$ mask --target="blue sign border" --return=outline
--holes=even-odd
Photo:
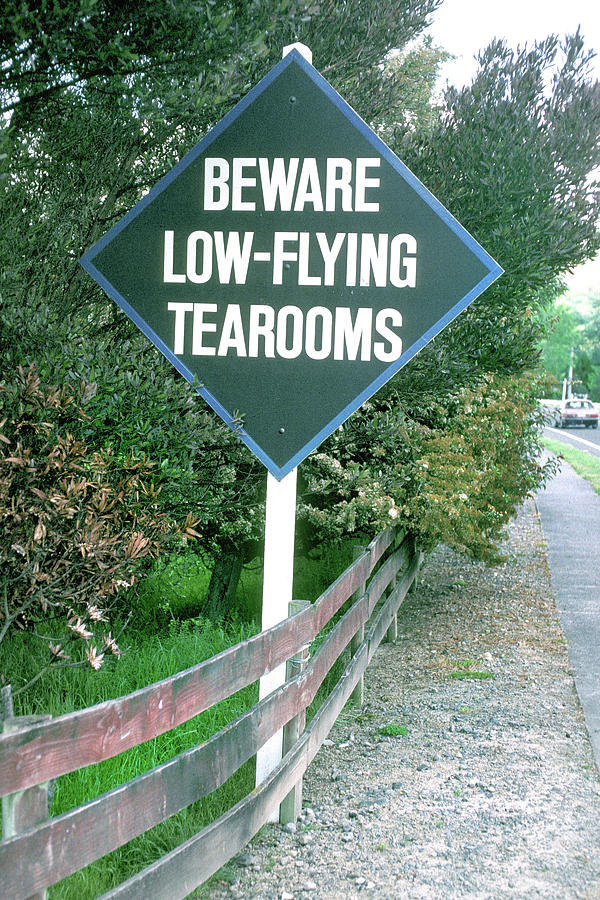
[[[78,261],[177,370],[198,392],[221,418],[238,433],[240,438],[277,480],[281,480],[315,449],[328,436],[418,353],[505,271],[498,264],[387,146],[307,60],[296,49],[292,50],[191,150],[117,223]],[[292,63],[298,64],[320,89],[372,145],[378,154],[385,159],[473,253],[488,270],[488,274],[410,347],[282,466],[277,465],[243,429],[234,418],[207,389],[197,383],[197,378],[175,355],[95,266],[93,262],[96,255],[108,244],[189,165]]]

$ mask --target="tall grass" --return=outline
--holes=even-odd
[[[184,556],[157,563],[150,574],[130,596],[132,619],[119,644],[127,650],[120,659],[109,658],[97,673],[87,668],[55,670],[37,682],[33,689],[15,698],[16,715],[47,713],[55,716],[127,694],[213,656],[259,630],[256,618],[249,614],[260,609],[262,571],[258,561],[244,570],[230,622],[212,623],[196,615],[210,578],[210,572],[196,556]],[[252,790],[255,778],[254,761],[248,762],[218,790],[50,889],[50,900],[88,900],[118,884],[186,840]],[[94,798],[203,742],[258,701],[258,684],[252,685],[177,728],[109,760],[63,776],[56,783],[50,814],[55,816]],[[313,601],[347,567],[353,556],[352,543],[309,558],[295,561],[294,597]],[[0,645],[0,671],[20,672],[24,682],[40,665],[42,651],[25,631]],[[318,695],[327,694],[336,680],[334,671]]]
[[[36,685],[36,691],[19,700],[19,714],[46,712],[56,715],[117,697],[166,677],[205,659],[248,637],[253,630],[252,626],[240,622],[226,626],[197,619],[181,622],[172,621],[166,632],[155,635],[143,633],[130,636],[128,652],[119,660],[111,661],[96,674],[86,669],[58,670]],[[177,728],[113,758],[63,776],[57,780],[50,813],[58,815],[126,782],[188,749],[202,743],[258,701],[258,685],[251,685]],[[248,793],[254,787],[254,762],[243,767],[219,790],[50,889],[49,897],[65,900],[88,900],[114,886],[191,836]],[[22,635],[11,643],[11,651],[26,655],[28,639]]]

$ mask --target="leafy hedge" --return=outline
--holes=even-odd
[[[111,450],[89,450],[75,433],[86,420],[85,408],[95,393],[95,385],[86,383],[57,385],[43,384],[34,367],[19,367],[10,380],[0,385],[0,592],[1,598],[0,643],[13,628],[27,628],[48,646],[48,664],[72,665],[87,661],[95,669],[101,666],[105,653],[121,654],[117,641],[110,629],[111,613],[117,604],[118,595],[131,586],[147,561],[172,544],[175,536],[196,534],[191,514],[180,530],[158,506],[158,493],[152,481],[153,466],[144,456],[117,459]]]
[[[399,525],[415,535],[426,550],[442,541],[472,556],[492,562],[498,561],[503,527],[528,493],[540,486],[551,473],[553,466],[540,464],[537,443],[541,421],[535,397],[537,383],[529,376],[502,377],[489,375],[473,386],[461,388],[441,399],[433,395],[420,397],[419,418],[401,410],[391,401],[368,404],[327,442],[322,451],[310,458],[302,469],[303,483],[298,512],[302,532],[311,532],[314,540],[332,540],[350,532]]]

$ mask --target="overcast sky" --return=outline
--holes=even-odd
[[[551,34],[565,35],[574,33],[580,25],[587,49],[596,51],[593,69],[594,76],[600,80],[600,0],[445,0],[434,17],[430,31],[436,44],[451,52],[457,58],[445,65],[442,76],[442,84],[448,82],[458,87],[470,82],[477,68],[477,64],[474,58],[478,51],[486,47],[494,37],[504,38],[513,47],[541,39]],[[600,256],[568,277],[567,284],[574,290],[600,289]]]
[[[494,37],[504,38],[510,46],[532,42],[553,34],[563,35],[574,33],[580,25],[587,47],[600,55],[600,2],[596,0],[445,0],[434,16],[430,31],[436,43],[456,56],[456,60],[448,63],[444,70],[444,79],[458,86],[470,81],[477,67],[474,57],[477,52],[487,46]],[[595,75],[600,79],[600,59],[598,55],[595,60]]]

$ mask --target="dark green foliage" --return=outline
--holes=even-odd
[[[480,55],[480,68],[471,86],[446,92],[440,121],[429,132],[398,132],[393,148],[505,269],[505,274],[464,314],[413,363],[409,374],[418,378],[417,392],[425,379],[463,380],[486,370],[514,375],[537,364],[541,332],[533,311],[547,303],[561,274],[594,255],[600,244],[596,225],[600,208],[600,189],[587,178],[600,158],[600,119],[599,86],[589,81],[589,56],[578,33],[561,44],[554,36],[530,48],[513,51],[497,40]]]
[[[212,556],[228,549],[246,562],[260,552],[264,514],[264,470],[77,265],[77,259],[119,218],[257,82],[280,57],[283,45],[300,39],[311,46],[316,65],[365,117],[383,119],[402,75],[381,80],[380,61],[391,48],[402,46],[421,29],[439,0],[384,1],[375,7],[368,0],[316,3],[288,0],[248,3],[209,2],[200,6],[159,0],[145,4],[95,4],[80,0],[54,7],[9,5],[0,50],[3,66],[0,81],[0,106],[11,115],[4,142],[7,152],[3,228],[0,237],[1,278],[0,351],[7,366],[34,361],[43,377],[59,382],[83,378],[98,385],[82,436],[94,448],[109,446],[119,455],[143,452],[154,461],[161,506],[172,515],[194,514],[199,535],[198,546]],[[222,609],[225,597],[212,598]]]
[[[560,43],[554,36],[532,47],[513,52],[502,41],[494,42],[479,56],[480,68],[471,86],[447,92],[440,122],[426,135],[400,137],[398,148],[408,163],[412,163],[442,202],[452,206],[453,212],[505,267],[506,274],[486,296],[490,304],[512,307],[517,293],[522,301],[533,300],[561,273],[594,255],[600,243],[596,227],[599,198],[598,187],[587,183],[587,176],[598,162],[600,126],[597,86],[589,81],[589,57],[578,34]]]
[[[567,296],[558,300],[541,319],[546,328],[547,337],[543,351],[543,364],[552,378],[548,397],[562,397],[563,379],[568,377],[571,361],[573,365],[573,381],[572,390],[574,394],[587,394],[594,401],[600,401],[600,294],[591,292],[588,296],[571,298]],[[576,304],[578,299],[584,302]]]
[[[486,561],[498,562],[498,541],[503,537],[503,528],[523,498],[549,475],[552,469],[540,467],[536,448],[540,418],[536,401],[536,385],[529,377],[503,377],[488,375],[475,386],[456,389],[443,398],[424,393],[409,413],[400,411],[395,401],[380,400],[350,423],[327,442],[330,472],[337,466],[347,472],[355,471],[354,490],[342,508],[347,514],[363,504],[379,512],[381,525],[395,523],[417,535],[420,545],[428,550],[441,541]],[[301,508],[300,515],[310,523],[313,534],[339,520],[341,529],[354,523],[343,519],[333,487],[340,484],[340,478],[320,486],[312,495],[308,509]],[[327,517],[322,509],[330,506],[336,516]],[[359,477],[357,460],[363,467]]]
[[[388,109],[397,84],[392,76],[382,82],[378,63],[391,48],[402,46],[419,32],[439,0],[386,0],[375,7],[367,0],[318,3],[273,0],[269,2],[188,4],[185,0],[101,5],[78,0],[56,7],[29,12],[14,3],[1,47],[0,109],[13,112],[5,142],[10,153],[8,207],[17,217],[6,234],[6,260],[17,254],[18,263],[5,274],[7,289],[31,306],[31,288],[61,312],[85,311],[84,331],[90,333],[89,311],[94,310],[98,327],[128,329],[132,327],[76,265],[76,260],[166,172],[274,65],[284,45],[300,39],[312,48],[316,65],[366,118],[379,120]],[[40,271],[52,272],[52,283],[40,278]]]
[[[147,561],[167,546],[176,547],[173,537],[179,531],[157,504],[158,493],[152,481],[152,467],[144,456],[124,455],[117,459],[110,448],[91,452],[75,433],[86,417],[85,409],[95,391],[95,385],[58,386],[42,383],[33,366],[26,370],[20,367],[5,384],[0,384],[0,644],[20,630],[28,632],[44,646],[44,663],[40,672],[53,665],[70,667],[86,660],[98,670],[107,652],[119,656],[121,651],[111,630],[111,613],[120,603],[119,594],[130,588]],[[2,676],[18,692],[34,682],[40,673],[25,678],[21,672],[4,669]],[[190,518],[185,525],[190,536],[194,532]]]
[[[198,549],[211,559],[223,552],[234,575],[240,564],[260,555],[264,515],[264,470],[77,265],[77,259],[243,96],[280,57],[282,46],[300,39],[312,48],[315,65],[366,120],[378,128],[410,167],[506,269],[506,275],[301,466],[298,545],[302,553],[351,531],[371,533],[394,520],[415,529],[427,545],[444,538],[483,556],[515,504],[540,478],[528,454],[514,479],[494,457],[511,490],[499,491],[487,476],[472,480],[467,493],[482,530],[452,487],[465,436],[478,433],[480,411],[492,389],[511,399],[521,373],[536,364],[541,329],[534,312],[548,300],[561,273],[589,256],[597,246],[598,194],[586,179],[598,156],[598,89],[586,80],[586,54],[578,35],[567,41],[559,70],[552,67],[561,55],[556,38],[517,53],[496,42],[482,54],[480,71],[471,87],[448,92],[438,112],[427,102],[441,53],[427,44],[381,66],[391,49],[405,47],[422,29],[438,0],[321,2],[164,2],[102,4],[73,0],[59,6],[9,4],[0,43],[0,102],[11,117],[3,133],[3,227],[0,237],[0,351],[6,365],[35,363],[43,378],[58,384],[84,379],[98,386],[78,434],[92,450],[112,449],[118,459],[143,453],[154,462],[153,476],[162,512],[177,518],[194,517]],[[511,405],[517,446],[529,445],[534,431],[527,401]],[[445,497],[437,520],[430,506],[422,513],[419,497]],[[456,414],[468,393],[477,400],[463,416]],[[419,460],[435,450],[436,465],[426,470]],[[511,429],[507,403],[501,417],[507,432]],[[215,606],[225,609],[227,586]],[[476,453],[476,438],[464,451]]]
[[[513,52],[497,41],[482,54],[480,70],[472,86],[446,93],[438,122],[425,127],[389,126],[385,133],[399,155],[506,270],[506,274],[428,346],[413,361],[324,444],[319,455],[305,464],[304,473],[309,489],[299,513],[313,534],[341,527],[352,528],[358,510],[368,507],[380,526],[386,515],[415,532],[426,547],[442,540],[484,558],[493,559],[502,528],[520,500],[545,477],[536,462],[535,386],[520,377],[538,364],[543,329],[539,313],[558,295],[560,274],[593,254],[600,240],[595,226],[600,208],[598,188],[587,177],[599,158],[600,112],[597,87],[586,78],[588,56],[578,34],[565,41],[563,57],[555,37],[527,50]]]

